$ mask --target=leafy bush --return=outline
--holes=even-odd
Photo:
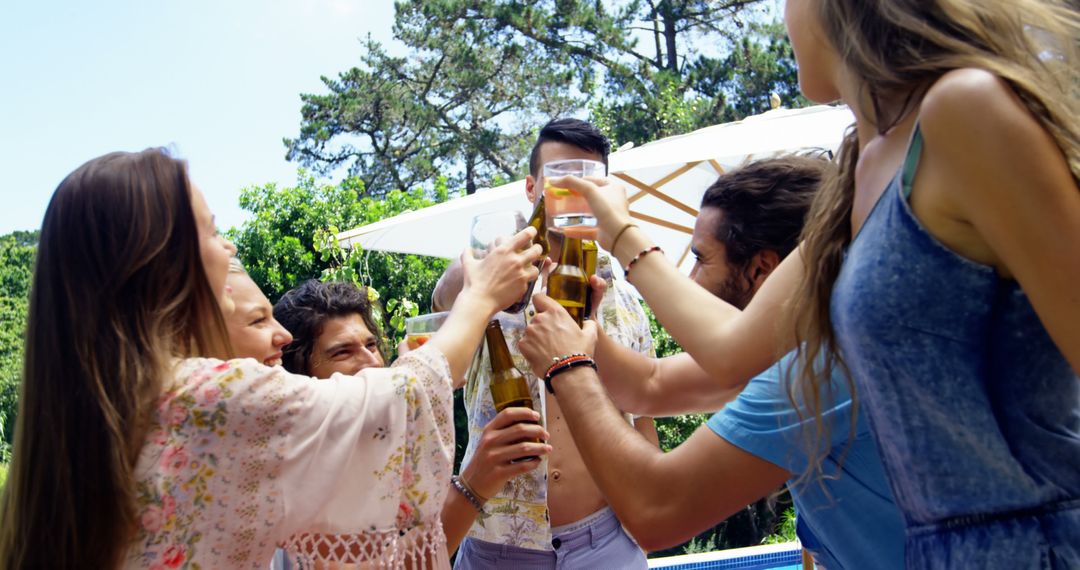
[[[792,542],[797,540],[796,530],[797,518],[796,512],[794,508],[789,508],[783,512],[780,518],[780,523],[775,534],[771,534],[763,540],[762,544],[776,544]]]
[[[6,462],[10,457],[11,445],[18,408],[18,394],[22,376],[23,356],[28,309],[28,301],[38,237],[38,232],[26,232],[18,231],[0,237],[0,323],[4,323],[0,330],[0,462]]]

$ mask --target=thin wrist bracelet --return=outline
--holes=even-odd
[[[612,243],[611,250],[611,254],[614,255],[616,250],[617,243],[626,231],[632,227],[638,228],[639,226],[631,222],[627,222],[617,233]]]
[[[457,475],[453,475],[451,478],[451,485],[466,498],[478,512],[483,512],[484,501],[480,498],[462,478]]]
[[[585,357],[571,360],[565,363],[556,366],[549,370],[543,379],[546,390],[553,395],[556,395],[551,382],[554,377],[573,368],[584,366],[588,366],[597,371],[597,366],[595,362],[592,358]]]
[[[459,479],[463,486],[470,492],[482,503],[486,504],[488,498],[483,496],[473,488],[465,478],[459,475]]]

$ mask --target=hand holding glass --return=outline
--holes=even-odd
[[[522,212],[514,210],[508,210],[482,214],[475,216],[472,223],[470,237],[470,246],[476,258],[483,258],[487,253],[525,228],[526,222]]]
[[[614,237],[629,223],[634,222],[630,213],[625,186],[610,179],[592,180],[570,176],[552,180],[557,184],[568,187],[570,191],[583,197],[589,205],[596,224],[594,228],[596,240],[602,248],[610,251]]]
[[[572,237],[586,239],[596,239],[597,231],[597,221],[586,199],[578,193],[568,188],[552,186],[549,181],[563,176],[590,177],[605,177],[606,166],[598,161],[583,159],[571,159],[548,162],[544,165],[543,172],[546,207],[551,220],[549,229]]]
[[[478,215],[474,218],[471,230],[470,245],[476,257],[482,257],[493,248],[525,228],[527,223],[522,213],[518,211],[502,211]],[[530,283],[523,297],[504,311],[508,313],[518,313],[528,304],[535,281]],[[542,263],[542,259],[537,263]]]

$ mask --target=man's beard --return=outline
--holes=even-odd
[[[728,279],[723,282],[715,292],[716,296],[743,311],[753,297],[753,290],[750,279],[746,279],[741,268],[729,273]]]

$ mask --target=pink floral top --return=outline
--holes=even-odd
[[[430,345],[401,357],[392,368],[365,370],[355,377],[337,376],[319,382],[247,359],[227,361],[193,358],[178,362],[174,383],[159,399],[154,421],[137,466],[137,498],[142,524],[127,557],[126,568],[267,568],[276,546],[284,547],[292,559],[308,569],[322,562],[356,563],[368,568],[450,568],[439,518],[451,473],[453,453],[452,388],[449,369],[444,356]]]

